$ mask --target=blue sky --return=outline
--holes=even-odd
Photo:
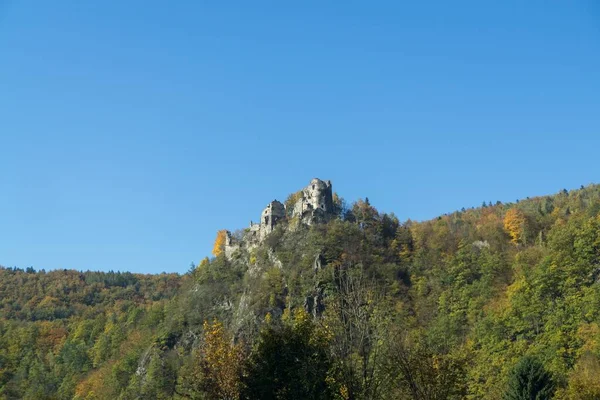
[[[425,219],[485,201],[509,201],[600,181],[600,6],[595,0],[553,1],[478,1],[268,2],[40,1],[0,0],[0,265],[54,269],[127,270],[137,272],[183,271],[209,253],[217,230],[243,228],[274,198],[283,199],[316,177],[333,180],[334,189],[349,201],[366,196],[381,211],[394,212],[401,219]]]

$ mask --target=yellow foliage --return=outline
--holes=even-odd
[[[115,324],[112,320],[108,320],[105,325],[104,329],[104,333],[108,335],[115,329]]]
[[[201,354],[203,368],[209,394],[215,398],[226,399],[235,399],[239,398],[241,384],[240,380],[241,374],[241,368],[243,355],[241,346],[232,343],[232,340],[226,332],[221,322],[214,320],[212,323],[204,322],[204,343]]]
[[[217,232],[217,236],[215,240],[212,252],[212,254],[216,257],[223,253],[225,245],[226,238],[227,232],[226,230],[221,230]]]
[[[340,395],[342,399],[346,400],[350,398],[349,393],[349,392],[348,388],[344,385],[342,385],[340,389]]]
[[[517,244],[524,241],[525,237],[525,226],[526,220],[525,216],[522,211],[516,208],[511,208],[506,214],[504,218],[504,227],[510,236],[513,243]]]
[[[209,261],[208,257],[204,257],[206,258],[202,259],[197,268],[198,269],[204,269],[208,266],[210,261]]]
[[[600,359],[596,356],[590,353],[587,353],[579,359],[572,372],[569,379],[569,384],[562,397],[571,400],[595,400],[600,398],[600,379],[597,378],[600,376]]]
[[[294,310],[294,322],[296,325],[300,325],[304,324],[308,321],[310,321],[310,316],[306,311],[304,308],[298,308]]]
[[[581,325],[578,329],[577,334],[578,338],[583,341],[583,344],[581,350],[585,352],[585,351],[594,352],[600,350],[600,326],[596,323],[586,323]]]
[[[404,244],[400,244],[400,249],[398,253],[399,257],[403,260],[407,262],[411,261],[412,253],[409,244],[403,243]]]

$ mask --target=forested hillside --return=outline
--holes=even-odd
[[[158,323],[164,319],[164,309],[169,299],[173,298],[184,278],[176,274],[144,275],[127,273],[79,272],[70,270],[42,271],[0,268],[0,399],[71,399],[75,394],[77,387],[102,366],[110,365],[116,375],[120,369],[128,370],[137,364],[137,360],[151,343]]]
[[[425,222],[400,221],[393,215],[379,212],[365,199],[349,205],[334,195],[336,217],[325,223],[306,225],[291,217],[276,226],[260,244],[225,255],[223,233],[218,233],[213,258],[203,260],[185,276],[169,275],[150,276],[114,273],[44,272],[0,269],[0,398],[11,399],[526,399],[600,399],[600,186],[595,185],[507,204],[499,203],[453,212]]]

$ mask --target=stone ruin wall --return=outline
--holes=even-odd
[[[325,181],[315,178],[302,191],[301,198],[294,204],[292,212],[292,218],[299,218],[302,223],[309,225],[328,221],[333,215],[334,207],[332,193],[332,186],[330,181]],[[229,258],[242,246],[249,248],[255,247],[267,237],[275,228],[279,222],[286,219],[286,208],[281,202],[274,200],[268,204],[261,214],[260,223],[251,222],[249,228],[247,228],[241,242],[237,242],[232,236],[228,231],[225,246],[225,255]]]

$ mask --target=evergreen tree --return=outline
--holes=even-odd
[[[545,369],[542,363],[534,357],[526,356],[519,361],[512,371],[509,377],[508,386],[504,396],[504,400],[544,400],[551,399],[554,393],[555,387],[550,374]]]

